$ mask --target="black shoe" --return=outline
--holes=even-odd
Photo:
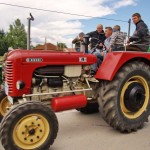
[[[90,75],[95,75],[97,73],[93,70],[92,69]]]

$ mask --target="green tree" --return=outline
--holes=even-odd
[[[61,50],[68,47],[66,45],[65,43],[57,43],[57,46],[59,50]]]
[[[6,36],[6,34],[3,29],[0,29],[0,56],[4,55],[5,51],[6,53],[8,49],[8,44]]]
[[[26,49],[27,45],[27,33],[26,33],[24,25],[23,25],[19,19],[16,19],[14,23],[13,24],[9,26],[9,30],[7,34],[7,39],[9,46],[9,47],[13,47],[14,49],[19,48]]]
[[[8,43],[7,45],[6,35],[3,29],[0,29],[0,85],[2,82],[2,65],[4,60],[2,56],[5,54],[3,53],[6,53],[8,49]]]
[[[30,45],[30,49],[33,50],[35,47],[32,45]]]

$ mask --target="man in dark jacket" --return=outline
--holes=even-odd
[[[103,26],[104,25],[100,24],[97,26],[97,30],[86,34],[89,35],[91,38],[91,49],[95,47],[98,43],[99,45],[100,50],[102,47],[103,49],[103,45],[105,38],[106,40],[105,34],[103,30]]]
[[[138,13],[136,13],[132,15],[132,19],[134,24],[135,24],[136,28],[134,32],[133,36],[130,37],[128,41],[128,43],[133,42],[133,43],[128,46],[127,45],[127,50],[130,51],[140,51],[147,52],[150,42],[150,37],[148,27],[141,18],[141,15]]]

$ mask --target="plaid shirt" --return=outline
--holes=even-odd
[[[115,31],[115,33],[114,31],[111,37],[110,44],[111,49],[113,46],[118,44],[119,45],[123,45],[124,43],[125,37],[124,33],[119,31]]]

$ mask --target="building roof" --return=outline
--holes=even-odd
[[[58,50],[58,47],[55,45],[51,43],[46,43],[43,45],[39,45],[34,48],[34,50],[50,50],[54,51]]]
[[[36,46],[33,50],[44,50],[57,51],[71,52],[75,52],[75,49],[73,48],[60,48],[55,45],[51,43],[45,43],[44,45],[40,45]]]

